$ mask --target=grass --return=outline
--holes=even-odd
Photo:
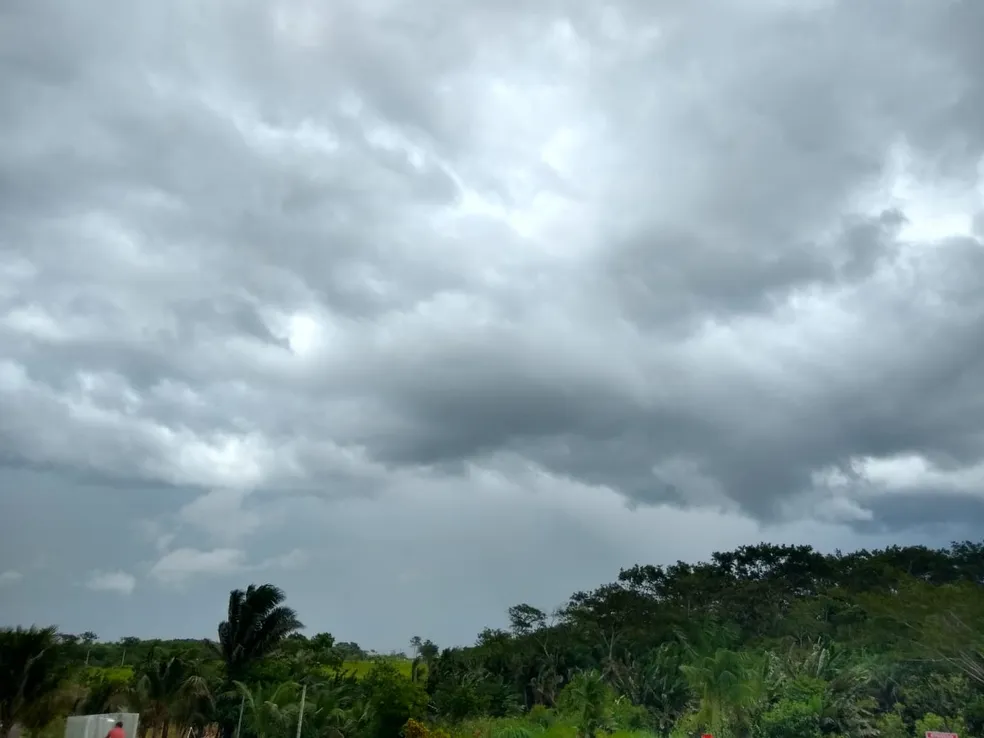
[[[576,725],[570,720],[557,715],[553,711],[549,711],[550,721],[539,721],[531,719],[528,715],[509,718],[484,718],[468,720],[460,724],[444,726],[452,738],[577,738],[578,732]],[[601,734],[608,738],[655,738],[655,734],[642,730],[628,730],[617,727],[613,732]]]
[[[343,664],[343,669],[348,672],[353,674],[358,678],[362,678],[366,676],[377,661],[387,661],[393,664],[400,673],[407,678],[411,678],[412,666],[412,662],[405,658],[381,656],[374,659],[361,660],[357,661],[348,661]],[[426,678],[426,669],[422,665],[419,670],[421,679]]]
[[[90,666],[85,668],[84,674],[96,678],[103,678],[112,683],[127,683],[132,679],[134,672],[133,668],[129,666],[105,667]]]

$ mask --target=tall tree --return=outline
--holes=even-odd
[[[250,584],[245,591],[237,589],[232,591],[229,596],[227,619],[218,626],[218,649],[226,668],[226,676],[229,681],[245,681],[251,666],[258,660],[275,650],[287,637],[304,627],[293,609],[284,605],[285,595],[282,590],[271,584],[254,585]]]
[[[66,653],[66,646],[59,640],[55,627],[0,629],[0,736],[6,738],[17,724],[32,728],[41,728],[58,713],[54,705],[62,695],[62,689],[70,673],[70,661]]]
[[[726,649],[719,649],[708,655],[697,655],[693,662],[680,667],[698,701],[697,708],[697,720],[700,726],[715,736],[727,736],[731,738],[746,738],[750,733],[751,718],[763,694],[762,683],[757,677],[755,666],[747,654]]]

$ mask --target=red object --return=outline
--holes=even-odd
[[[711,734],[703,734],[702,733],[701,738],[713,738],[713,735]],[[112,737],[115,738],[117,737]]]
[[[108,733],[106,738],[126,738],[124,728],[117,727],[113,727]]]

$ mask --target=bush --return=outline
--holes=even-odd
[[[405,724],[400,734],[405,738],[429,738],[430,733],[426,726],[416,720],[411,718]]]
[[[635,705],[625,699],[620,699],[615,702],[612,712],[613,721],[616,727],[621,730],[634,732],[645,731],[650,727],[651,719],[649,712],[643,706]]]
[[[932,713],[928,713],[915,722],[915,734],[916,738],[921,738],[925,733],[930,731],[949,732],[956,733],[963,738],[967,735],[967,728],[962,718],[945,718],[939,715]]]
[[[897,712],[889,712],[879,716],[877,722],[877,726],[879,733],[879,738],[912,738],[901,715]]]
[[[762,715],[759,726],[759,733],[762,738],[820,738],[820,705],[818,699],[804,700],[782,699]]]
[[[375,738],[392,738],[406,728],[411,720],[416,721],[424,717],[428,701],[427,695],[421,686],[399,673],[393,665],[382,661],[377,663],[361,682],[373,717],[369,734]]]
[[[527,715],[528,721],[537,726],[545,729],[550,727],[556,723],[557,717],[555,712],[541,704],[537,704],[530,709]]]

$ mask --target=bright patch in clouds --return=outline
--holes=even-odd
[[[242,570],[246,562],[246,553],[240,549],[222,548],[205,551],[188,548],[180,548],[167,553],[154,564],[150,571],[150,575],[162,583],[171,584],[179,584],[192,577],[227,575]]]
[[[288,330],[290,347],[296,354],[302,358],[321,348],[323,344],[324,332],[322,325],[313,315],[301,313],[292,316],[289,320]]]
[[[310,561],[310,556],[299,548],[261,560],[250,563],[244,550],[233,548],[219,548],[208,550],[182,548],[167,552],[150,568],[150,576],[165,585],[181,585],[193,579],[223,577],[233,574],[242,574],[247,576],[252,572],[258,572],[284,570],[294,570],[302,567]]]
[[[9,586],[19,583],[23,578],[23,574],[17,571],[11,570],[7,570],[0,573],[0,587]]]
[[[952,469],[941,468],[924,457],[915,453],[888,458],[867,458],[857,464],[859,471],[867,481],[889,492],[900,492],[936,489],[941,491],[962,493],[978,496],[984,495],[984,463]]]
[[[136,586],[136,578],[132,575],[123,571],[101,572],[97,571],[92,573],[86,582],[86,587],[91,590],[99,592],[113,592],[125,595],[131,594]]]

